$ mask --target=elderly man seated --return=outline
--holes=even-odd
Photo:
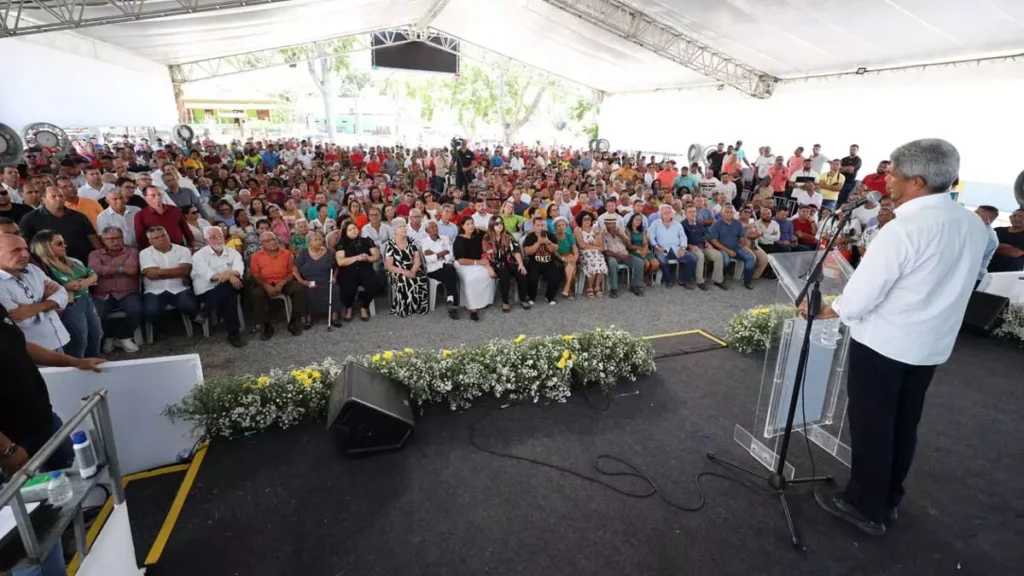
[[[712,245],[723,254],[723,266],[727,266],[732,260],[736,260],[738,265],[742,264],[744,268],[744,286],[749,289],[753,289],[753,277],[756,258],[749,246],[744,246],[742,240],[746,239],[746,227],[735,218],[735,210],[731,205],[727,204],[722,207],[721,218],[712,225],[709,234],[709,239]]]
[[[459,293],[458,275],[454,267],[453,247],[451,239],[440,234],[437,221],[431,220],[426,223],[424,236],[418,240],[417,244],[425,260],[425,267],[429,278],[441,283],[445,288],[448,307],[448,315],[453,319],[458,319]]]
[[[620,264],[628,266],[631,272],[630,279],[630,291],[635,295],[642,295],[642,291],[644,279],[644,262],[641,258],[630,255],[626,246],[626,239],[624,228],[620,228],[619,223],[621,217],[613,213],[606,213],[601,216],[601,221],[605,230],[603,238],[604,248],[603,252],[605,257],[609,273],[608,278],[610,297],[614,298],[618,297],[618,268]]]
[[[659,207],[658,218],[649,224],[647,232],[649,242],[659,262],[666,285],[671,286],[674,281],[674,274],[669,262],[674,261],[679,262],[682,268],[678,283],[688,289],[694,289],[696,285],[694,278],[697,261],[696,256],[687,250],[687,237],[681,223],[674,220],[675,214],[673,208],[667,204],[663,204]]]
[[[706,271],[706,263],[710,261],[712,265],[712,281],[716,286],[725,289],[723,282],[724,278],[723,270],[724,266],[721,253],[709,245],[706,239],[707,233],[704,223],[697,216],[697,208],[693,205],[688,205],[685,210],[685,218],[682,224],[687,237],[688,249],[696,258],[695,276],[698,287],[703,290],[708,290],[705,279]]]
[[[161,226],[150,227],[146,232],[149,247],[142,250],[139,255],[140,266],[144,276],[143,285],[144,289],[143,302],[144,318],[154,327],[153,334],[158,334],[166,310],[168,306],[189,317],[197,317],[198,306],[193,292],[185,282],[190,278],[192,266],[192,255],[189,249],[177,244],[172,244],[167,230]]]
[[[268,340],[274,335],[274,329],[269,320],[269,308],[271,299],[276,296],[283,295],[290,297],[292,304],[292,314],[288,326],[289,332],[296,336],[302,334],[301,319],[306,316],[305,287],[296,280],[293,273],[293,257],[289,251],[281,249],[278,239],[272,232],[266,231],[260,235],[262,249],[253,254],[250,261],[250,272],[253,283],[250,292],[252,298],[253,316],[256,324],[262,326],[261,340]]]
[[[92,295],[94,306],[103,324],[104,339],[102,350],[108,354],[116,346],[127,352],[136,352],[140,349],[133,340],[133,335],[141,323],[143,304],[142,296],[139,292],[140,267],[139,252],[134,248],[125,245],[128,238],[134,240],[134,236],[125,234],[122,228],[110,224],[102,230],[102,240],[104,247],[89,253],[88,265],[98,276],[97,282],[92,288]],[[125,317],[117,319],[107,318],[114,311],[121,311]]]
[[[241,278],[244,273],[244,266],[241,255],[233,249],[225,245],[224,233],[219,227],[211,226],[202,231],[207,244],[192,256],[193,265],[191,275],[195,294],[207,312],[215,311],[225,324],[228,334],[227,340],[232,346],[239,348],[245,345],[241,335],[241,320],[239,316],[240,293],[243,287]]]
[[[30,263],[29,249],[24,239],[16,234],[0,234],[0,303],[6,310],[11,321],[15,322],[24,334],[27,341],[46,349],[61,352],[70,339],[70,335],[56,312],[65,308],[68,303],[68,294],[62,286],[48,278],[40,268]]]

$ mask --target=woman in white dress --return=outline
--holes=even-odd
[[[474,321],[479,321],[478,310],[494,302],[494,279],[496,275],[489,262],[484,256],[483,245],[484,233],[476,229],[472,216],[464,216],[461,221],[461,232],[455,239],[453,246],[454,257],[461,287],[461,301],[470,312],[470,318]]]

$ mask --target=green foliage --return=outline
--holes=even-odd
[[[338,91],[338,95],[342,97],[358,97],[364,89],[371,85],[372,79],[370,72],[363,70],[350,70],[341,76],[341,82]]]

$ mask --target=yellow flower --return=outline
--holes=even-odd
[[[600,327],[596,329],[596,332],[599,333],[603,332],[602,327],[601,329]]]
[[[322,379],[322,375],[319,371],[315,370],[312,370],[311,373],[313,379],[318,380],[318,381]]]
[[[411,355],[415,353],[414,349],[408,348],[404,348],[404,352]]]
[[[297,370],[292,370],[291,372],[291,376],[298,378],[302,373],[301,371]]]
[[[379,352],[372,357],[372,362],[376,363],[380,361],[381,359],[381,355]]]
[[[383,357],[386,360],[390,360],[394,357],[394,353],[391,350],[384,352]]]
[[[312,386],[313,382],[311,379],[307,378],[301,381],[304,387],[309,388]]]
[[[559,369],[564,369],[566,366],[566,358],[564,357],[558,361],[556,365]]]
[[[756,315],[760,315],[769,314],[771,313],[771,309],[767,307],[762,307],[764,308],[759,308],[751,310],[751,314]]]
[[[452,354],[453,353],[449,350],[446,349],[441,352],[442,358],[447,358],[451,356]]]
[[[566,349],[564,349],[561,358],[562,361],[568,360],[570,356],[570,352]]]
[[[265,376],[260,376],[257,381],[256,387],[261,389],[268,386],[270,381],[269,377]]]
[[[525,340],[526,339],[525,335],[521,334],[520,335],[516,337],[513,341],[514,344],[519,344]]]
[[[567,342],[573,340],[575,337],[572,335],[565,335],[561,337],[562,340]]]

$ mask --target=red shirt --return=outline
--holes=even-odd
[[[352,165],[357,167],[363,164],[364,159],[364,155],[361,153],[354,153],[350,155],[350,161]]]
[[[163,209],[163,214],[159,214],[149,206],[136,213],[134,228],[139,252],[150,246],[145,230],[158,226],[162,226],[166,229],[172,243],[185,246],[191,248],[194,238],[181,210],[175,206],[164,204]]]
[[[768,174],[771,178],[771,186],[775,192],[784,192],[791,173],[788,168],[772,166],[768,170]]]
[[[375,176],[380,173],[381,165],[379,161],[373,158],[371,161],[367,163],[366,168],[367,173],[372,176]]]
[[[340,160],[340,156],[333,152],[329,152],[324,154],[324,160],[325,164],[332,164],[336,163]]]
[[[408,217],[411,207],[404,202],[400,202],[397,207],[396,205],[395,212],[397,216]]]
[[[817,245],[818,240],[813,236],[815,232],[813,226],[813,222],[809,219],[803,220],[797,218],[792,221],[794,230],[794,234],[801,232],[812,236],[809,238],[798,238],[798,243],[808,245]]]
[[[874,173],[863,178],[862,184],[869,189],[878,192],[884,196],[888,195],[885,181],[886,175]]]
[[[429,183],[427,179],[421,178],[417,178],[414,183],[417,189],[421,194],[426,191]]]

